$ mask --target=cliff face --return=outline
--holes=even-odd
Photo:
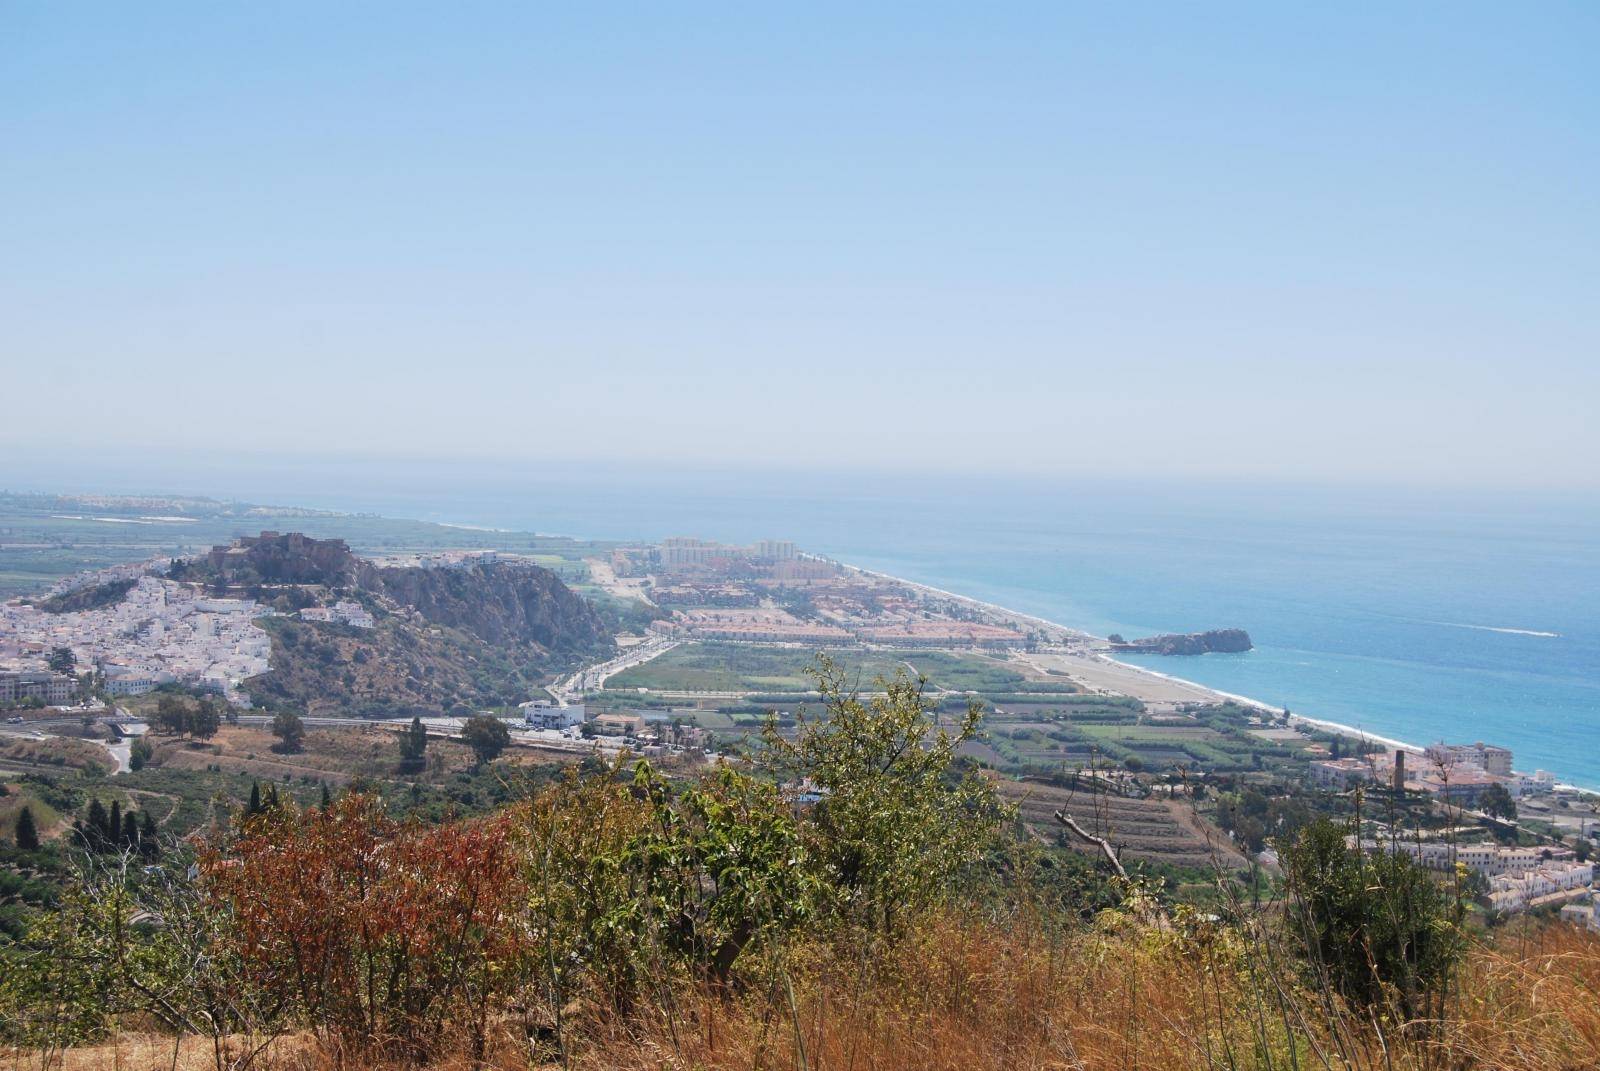
[[[272,638],[271,670],[246,682],[251,697],[269,709],[282,704],[313,715],[385,716],[468,712],[486,706],[516,703],[526,699],[563,660],[534,644],[489,645],[470,633],[429,624],[411,616],[387,614],[368,630],[282,617],[262,618],[262,625]]]
[[[599,616],[552,572],[535,566],[512,563],[497,563],[460,569],[368,568],[360,575],[360,587],[414,609],[431,623],[467,632],[492,645],[529,642],[555,653],[584,652],[609,643]]]
[[[1222,629],[1189,634],[1168,634],[1125,642],[1118,636],[1111,637],[1111,649],[1119,652],[1187,656],[1209,653],[1239,653],[1251,650],[1253,645],[1248,633],[1242,629]]]

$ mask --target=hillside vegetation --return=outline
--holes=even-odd
[[[174,845],[158,865],[132,866],[102,852],[0,965],[0,1029],[18,1065],[121,1066],[166,1036],[165,1066],[244,1067],[953,1068],[1586,1068],[1600,1049],[1600,941],[1559,926],[1491,942],[1466,930],[1459,892],[1399,859],[1350,852],[1338,825],[1312,823],[1284,853],[1289,875],[1282,899],[1258,909],[1219,871],[1214,911],[1168,905],[1106,849],[1098,867],[1019,835],[1015,812],[958,755],[981,715],[936,730],[921,688],[903,676],[872,698],[853,694],[836,670],[819,682],[828,715],[768,741],[755,764],[671,782],[648,764],[587,769],[483,817],[428,824],[398,819],[369,791],[300,806],[272,791],[212,829],[189,854]]]

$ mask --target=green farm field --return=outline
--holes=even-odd
[[[817,651],[805,648],[769,647],[728,643],[710,642],[685,644],[652,661],[620,673],[607,681],[607,690],[700,691],[758,693],[793,693],[810,691],[815,684],[806,671],[816,665]],[[931,689],[958,691],[1014,691],[1024,683],[1022,676],[999,661],[979,655],[924,651],[900,653],[844,651],[830,653],[850,680],[859,681],[863,690],[872,690],[876,681],[902,670],[927,675]]]

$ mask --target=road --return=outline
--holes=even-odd
[[[0,735],[23,739],[39,739],[46,738],[78,740],[104,747],[115,764],[113,775],[129,772],[131,768],[131,741],[107,741],[81,736],[74,736],[48,731],[80,724],[85,713],[80,711],[69,716],[37,718],[31,719],[21,724],[10,724],[0,725]],[[105,716],[102,710],[94,712],[97,718]],[[20,765],[36,766],[38,764],[16,763]]]
[[[679,641],[658,637],[653,637],[604,663],[584,668],[547,688],[561,706],[580,700],[587,692],[601,689],[608,678],[629,668],[646,663],[679,645]]]

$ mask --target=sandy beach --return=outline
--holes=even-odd
[[[1066,640],[1066,649],[1020,655],[1022,661],[1049,675],[1062,674],[1094,693],[1130,696],[1157,708],[1187,703],[1218,703],[1230,701],[1276,715],[1284,708],[1249,697],[1223,692],[1186,679],[1116,660],[1108,655],[1109,641],[1085,631],[954,592],[847,564],[849,570],[902,585],[923,594],[960,602],[998,621],[1029,629],[1043,629]],[[1331,733],[1421,754],[1424,749],[1412,743],[1375,734],[1347,724],[1293,714],[1291,720]]]

